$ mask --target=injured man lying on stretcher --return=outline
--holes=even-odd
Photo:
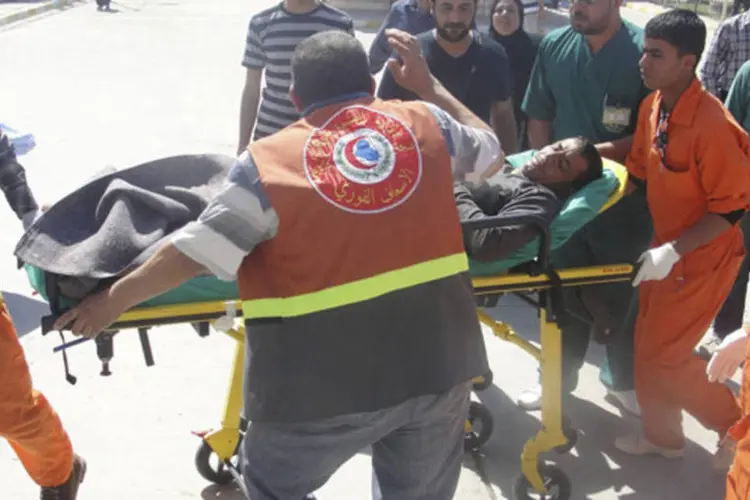
[[[567,199],[573,194],[591,182],[602,177],[603,168],[602,159],[592,143],[582,138],[571,138],[556,142],[542,149],[538,153],[528,152],[528,162],[517,168],[506,164],[499,172],[480,184],[455,183],[454,193],[461,221],[467,221],[492,216],[522,216],[534,214],[541,217],[549,226],[557,215]],[[464,236],[467,253],[472,260],[483,262],[500,260],[512,254],[538,235],[538,229],[529,223],[521,225],[472,231],[467,231]]]
[[[186,155],[160,159],[128,169],[103,175],[91,181],[52,206],[21,239],[15,253],[37,284],[36,289],[46,288],[44,275],[57,275],[55,292],[60,301],[74,303],[103,288],[142,263],[165,241],[186,224],[197,219],[210,201],[222,188],[235,159],[218,155]],[[512,155],[503,169],[481,184],[456,184],[454,193],[461,220],[468,220],[500,214],[515,215],[537,214],[551,224],[568,198],[586,185],[602,176],[602,161],[593,145],[579,137],[557,142],[538,151]],[[534,227],[525,225],[474,232],[466,241],[466,249],[471,259],[477,262],[502,260],[538,236]],[[47,299],[50,289],[41,294]]]

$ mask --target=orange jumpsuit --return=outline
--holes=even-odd
[[[6,438],[30,476],[41,487],[52,487],[62,485],[68,480],[73,469],[73,451],[71,443],[58,416],[43,395],[33,389],[29,369],[15,329],[1,294],[0,295],[0,436]]]
[[[741,404],[744,417],[739,423],[730,429],[730,437],[736,441],[736,453],[727,478],[726,493],[725,500],[746,500],[750,498],[750,342],[748,342],[743,373],[741,393]],[[746,331],[750,331],[750,326],[745,326]]]
[[[706,332],[732,287],[745,252],[741,229],[735,225],[707,244],[683,256],[664,280],[643,282],[640,286],[640,311],[636,326],[635,367],[635,385],[646,439],[656,446],[672,449],[683,448],[685,441],[681,421],[681,410],[686,410],[704,425],[723,436],[740,417],[740,409],[736,399],[726,386],[709,382],[706,376],[706,362],[693,355],[694,347]],[[645,181],[655,232],[652,247],[674,241],[709,213],[722,214],[745,209],[750,192],[750,149],[747,135],[720,103],[695,79],[680,98],[667,122],[667,147],[660,147],[659,131],[661,95],[658,91],[647,97],[641,106],[631,152],[627,160],[627,168],[632,175]]]

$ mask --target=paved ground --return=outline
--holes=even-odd
[[[0,26],[7,25],[32,18],[48,15],[56,11],[66,10],[89,0],[0,0]]]
[[[124,166],[170,154],[205,151],[234,153],[238,105],[243,73],[239,65],[249,15],[270,4],[270,0],[224,0],[220,3],[195,0],[120,0],[115,14],[97,13],[91,4],[0,30],[0,58],[3,62],[0,98],[1,120],[34,131],[40,146],[26,158],[29,178],[41,200],[55,201],[107,165]],[[39,318],[47,307],[32,296],[24,276],[16,270],[11,253],[20,228],[6,221],[0,241],[0,272],[2,287],[17,322],[36,382],[58,409],[79,451],[90,460],[90,472],[80,496],[81,500],[184,499],[241,499],[236,493],[209,485],[196,474],[192,462],[198,442],[189,431],[212,426],[219,420],[229,369],[233,342],[216,334],[202,340],[188,327],[160,328],[152,334],[157,365],[147,369],[142,362],[136,336],[127,334],[118,339],[112,377],[102,378],[92,346],[86,345],[71,352],[71,363],[79,384],[73,388],[63,380],[61,360],[50,352],[58,340],[38,335]],[[723,481],[707,470],[715,438],[687,417],[685,424],[691,442],[687,459],[668,464],[656,459],[631,460],[614,451],[611,443],[619,433],[637,426],[633,419],[623,419],[603,398],[604,392],[597,379],[601,349],[594,349],[586,366],[571,417],[583,433],[578,447],[569,457],[553,457],[573,478],[575,499],[710,500],[722,498]],[[511,498],[511,486],[520,469],[518,459],[523,442],[539,428],[538,416],[522,413],[511,403],[522,389],[535,381],[535,363],[514,347],[487,337],[497,385],[479,396],[495,413],[495,435],[478,461],[468,456],[457,499],[468,500]],[[365,452],[354,458],[318,493],[321,500],[366,498],[370,487],[369,458]],[[14,500],[35,498],[36,490],[4,442],[0,446],[0,498]],[[538,327],[534,312],[509,298],[493,312],[512,323],[519,332],[533,338]],[[0,203],[0,220],[14,221],[5,204]],[[373,34],[361,32],[361,39],[368,44]]]

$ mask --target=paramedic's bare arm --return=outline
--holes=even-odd
[[[110,290],[110,298],[123,306],[123,310],[127,310],[152,298],[162,294],[179,286],[188,280],[203,274],[207,274],[207,270],[203,265],[180,252],[174,244],[170,242],[163,246],[141,266],[115,283]]]
[[[171,242],[159,249],[155,255],[133,272],[117,281],[112,287],[83,301],[80,305],[61,316],[56,323],[56,328],[60,329],[73,322],[72,329],[75,334],[93,337],[115,321],[123,312],[151,298],[174,288],[190,278],[209,272],[226,281],[234,280],[242,261],[260,243],[275,236],[279,221],[275,211],[269,204],[258,178],[257,170],[248,153],[244,153],[230,172],[225,187],[214,199],[196,221],[189,223],[174,235]]]
[[[204,272],[205,268],[183,254],[172,244],[168,243],[162,247],[142,265],[134,271],[120,279],[108,289],[88,298],[79,305],[60,316],[55,323],[55,329],[61,330],[68,327],[74,334],[93,338],[117,320],[122,313],[143,302],[177,287],[189,279]]]
[[[261,90],[262,70],[248,67],[241,99],[240,120],[240,127],[238,149],[238,154],[242,153],[250,142],[252,131],[256,121],[257,116]]]

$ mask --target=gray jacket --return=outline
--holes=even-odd
[[[475,186],[469,184],[455,183],[454,188],[454,195],[461,221],[468,221],[496,215],[519,216],[534,214],[543,218],[549,226],[562,208],[564,202],[552,190],[530,180],[506,167],[501,172],[482,184]],[[464,238],[467,253],[471,259],[482,262],[501,260],[511,255],[537,236],[538,232],[533,225],[524,224],[512,226],[486,229],[466,232]]]

